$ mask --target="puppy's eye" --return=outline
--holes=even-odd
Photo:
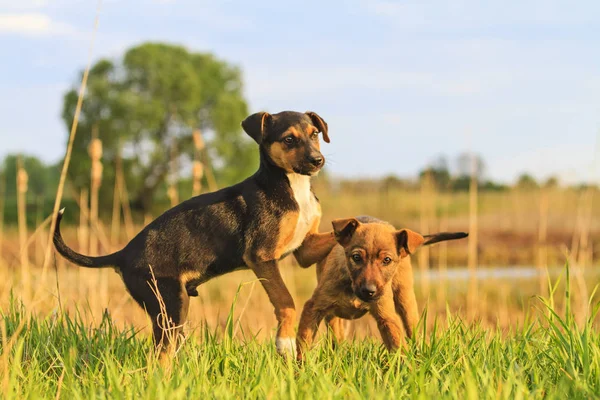
[[[358,254],[353,254],[351,257],[353,261],[359,263],[357,262],[361,262],[362,259],[360,255]]]
[[[294,143],[294,138],[291,136],[289,136],[283,139],[283,140],[285,144],[290,145]]]
[[[317,140],[319,136],[319,133],[317,132],[313,132],[310,136],[311,139],[313,140]]]
[[[392,261],[393,260],[389,257],[385,257],[382,262],[383,262],[383,265],[389,265]]]

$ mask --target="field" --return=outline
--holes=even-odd
[[[593,250],[599,234],[592,190],[513,191],[479,194],[476,225],[472,224],[468,193],[441,193],[410,190],[356,190],[346,187],[334,189],[319,180],[316,186],[324,211],[321,230],[328,230],[331,219],[350,215],[369,214],[423,232],[477,229],[475,254],[469,252],[468,240],[430,247],[412,258],[417,273],[416,292],[423,315],[418,336],[404,352],[388,355],[381,345],[374,321],[367,317],[349,324],[348,341],[331,350],[323,326],[317,344],[302,367],[277,357],[274,347],[275,324],[272,308],[262,288],[249,271],[241,271],[213,280],[199,287],[199,297],[191,302],[190,317],[185,327],[186,339],[172,366],[161,368],[152,357],[147,317],[126,292],[119,277],[111,270],[78,269],[55,255],[46,271],[42,270],[48,225],[39,224],[36,231],[26,231],[28,252],[22,252],[19,242],[22,226],[4,226],[0,252],[0,305],[3,317],[1,377],[5,398],[133,398],[188,398],[199,394],[216,398],[363,398],[367,397],[532,398],[588,398],[600,395],[598,355],[600,344],[596,314],[598,296],[595,287],[600,281]],[[66,242],[86,253],[91,235],[96,236],[100,254],[120,247],[142,226],[118,218],[118,222],[100,219],[96,224],[64,227]],[[299,311],[316,285],[315,268],[300,269],[292,259],[282,261],[281,271]],[[569,279],[563,265],[571,263]],[[77,215],[88,210],[67,209]]]
[[[328,338],[322,338],[302,366],[283,359],[276,354],[272,345],[257,340],[250,331],[235,336],[236,322],[234,308],[229,312],[223,333],[203,325],[188,338],[170,366],[161,366],[150,357],[151,341],[144,335],[137,334],[135,329],[119,329],[106,314],[93,329],[76,314],[58,313],[46,317],[28,316],[26,311],[14,303],[4,311],[1,376],[5,398],[162,398],[181,399],[200,396],[204,398],[456,398],[592,398],[600,394],[600,337],[592,325],[595,314],[578,327],[568,307],[570,295],[567,291],[561,295],[567,306],[564,315],[558,315],[552,305],[553,292],[548,299],[537,299],[542,318],[531,319],[507,331],[486,328],[479,323],[467,324],[455,316],[447,315],[440,329],[437,317],[430,331],[422,324],[417,339],[403,352],[389,354],[375,340],[352,340],[332,350]]]

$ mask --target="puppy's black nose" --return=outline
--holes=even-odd
[[[372,298],[375,294],[377,290],[377,289],[375,285],[371,283],[372,284],[366,284],[361,287],[361,294],[363,298]]]
[[[324,161],[324,158],[320,155],[316,156],[309,156],[309,162],[315,166],[316,167],[318,167],[322,165]]]

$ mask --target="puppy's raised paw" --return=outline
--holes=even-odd
[[[293,337],[276,337],[276,348],[279,355],[286,357],[290,357],[294,358],[296,355],[296,339]]]

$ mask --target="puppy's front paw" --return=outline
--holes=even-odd
[[[277,352],[281,355],[285,357],[290,357],[294,358],[296,355],[296,339],[293,337],[276,337],[276,346]]]

